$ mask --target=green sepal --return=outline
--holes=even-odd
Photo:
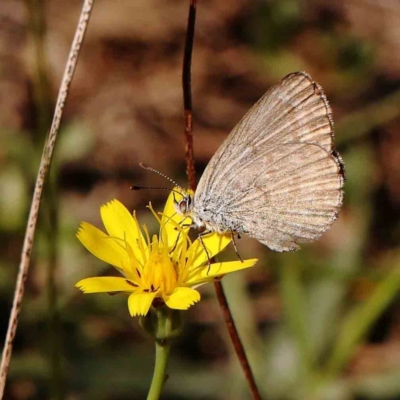
[[[140,317],[139,322],[140,326],[151,336],[158,342],[162,343],[163,342],[168,341],[177,337],[182,333],[183,327],[183,312],[180,310],[170,309],[165,304],[156,308],[151,306],[151,308],[146,316]]]

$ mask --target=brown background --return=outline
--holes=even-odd
[[[251,270],[225,278],[230,302],[265,399],[310,399],[311,387],[318,387],[316,399],[400,399],[400,323],[395,270],[400,267],[400,29],[400,4],[397,0],[221,1],[199,1],[193,64],[193,88],[196,166],[199,176],[216,149],[247,109],[273,84],[291,71],[304,70],[323,86],[333,109],[338,147],[346,163],[348,175],[344,205],[339,218],[319,242],[290,255],[278,255],[246,238],[238,244],[242,257],[260,257],[260,263]],[[151,215],[145,208],[150,200],[160,210],[167,194],[162,191],[129,192],[130,184],[171,187],[169,182],[137,166],[143,161],[186,186],[181,71],[188,2],[180,0],[97,0],[65,112],[54,162],[52,193],[42,205],[42,214],[6,393],[6,399],[145,399],[152,372],[153,344],[140,330],[137,319],[129,318],[125,296],[83,295],[73,287],[80,278],[111,273],[111,269],[86,252],[74,236],[81,220],[101,226],[98,207],[116,197],[130,209],[137,209],[141,221],[155,229]],[[0,217],[1,248],[0,271],[1,332],[5,334],[25,224],[38,162],[82,2],[74,0],[1,0],[0,13]],[[202,290],[202,301],[188,312],[185,331],[173,350],[164,399],[250,399],[225,330],[211,285]],[[359,339],[346,350],[340,362],[332,361],[339,341],[359,332]],[[336,366],[324,380],[321,376],[333,362]],[[225,258],[236,257],[231,249]]]

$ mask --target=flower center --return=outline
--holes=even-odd
[[[148,259],[144,268],[140,273],[140,285],[145,292],[157,292],[160,296],[165,295],[169,295],[173,293],[177,284],[177,274],[175,266],[169,255],[167,247],[160,244],[156,237],[151,246],[151,253],[149,259]]]

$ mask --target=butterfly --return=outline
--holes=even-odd
[[[298,243],[315,241],[328,229],[336,218],[343,201],[343,185],[345,181],[344,162],[335,147],[332,114],[331,109],[321,87],[306,72],[296,72],[288,75],[264,94],[261,98],[245,115],[228,136],[209,162],[200,180],[194,195],[187,193],[176,204],[176,211],[191,218],[194,226],[203,230],[203,234],[213,232],[245,235],[254,238],[271,249],[279,252],[299,250]]]

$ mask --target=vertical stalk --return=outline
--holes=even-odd
[[[50,398],[60,400],[64,397],[63,393],[62,370],[61,362],[62,358],[61,331],[59,324],[60,317],[58,313],[57,302],[57,294],[55,278],[57,267],[58,242],[59,234],[58,230],[59,224],[59,219],[57,203],[57,172],[54,168],[50,173],[48,184],[44,192],[44,212],[40,220],[40,224],[45,236],[46,246],[46,255],[47,279],[46,283],[47,299],[47,352],[50,375],[49,381]],[[30,35],[33,45],[35,67],[33,77],[33,90],[35,110],[35,147],[39,147],[45,138],[45,133],[51,122],[50,86],[48,80],[47,59],[45,49],[46,28],[45,15],[46,0],[26,0],[29,13],[30,27]]]
[[[231,311],[229,307],[223,287],[221,281],[215,281],[214,286],[219,304],[221,310],[224,318],[225,323],[227,328],[235,351],[243,371],[254,400],[262,400],[252,371],[243,345],[238,333]]]
[[[155,364],[152,382],[148,395],[147,400],[157,400],[160,398],[162,391],[166,378],[166,370],[168,362],[171,345],[171,340],[156,341],[155,340],[156,349]]]
[[[154,338],[156,346],[155,364],[153,376],[147,399],[148,400],[158,400],[160,397],[165,383],[167,379],[166,369],[167,367],[172,341],[181,334],[183,324],[182,311],[170,309],[165,305],[161,307],[152,307],[146,316],[141,317],[140,324],[144,330]]]
[[[197,0],[190,0],[189,12],[186,36],[184,53],[182,79],[184,106],[185,128],[186,154],[187,170],[187,174],[190,188],[194,191],[196,187],[196,182],[193,147],[193,117],[192,113],[193,109],[192,101],[191,82],[191,73],[192,57],[195,31],[196,11]]]
[[[188,181],[189,179],[189,187],[194,191],[196,187],[196,183],[193,148],[193,123],[192,119],[193,115],[192,95],[191,88],[191,71],[193,47],[195,31],[196,12],[197,0],[190,0],[188,21],[186,35],[183,65],[182,81],[183,89],[185,124],[186,158]],[[252,371],[233,319],[221,282],[215,281],[214,285],[218,301],[234,348],[248,383],[254,399],[257,400],[261,399]]]

